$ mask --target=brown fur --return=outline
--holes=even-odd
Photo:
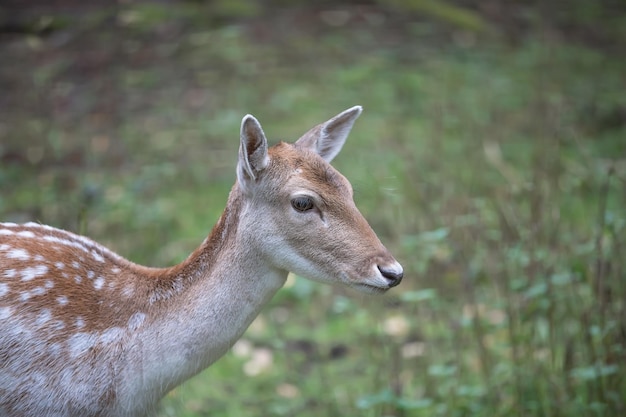
[[[204,242],[182,263],[168,268],[151,268],[133,263],[86,238],[46,226],[32,224],[0,224],[0,378],[0,414],[16,417],[44,414],[52,416],[105,416],[114,417],[145,416],[166,392],[217,360],[239,337],[269,299],[283,285],[289,270],[323,282],[337,282],[367,291],[382,292],[400,282],[403,269],[388,252],[353,203],[350,182],[327,163],[338,152],[361,109],[357,105],[309,131],[294,145],[282,143],[268,149],[262,129],[252,116],[243,117],[237,183],[233,186],[224,212]],[[305,214],[292,209],[290,200],[303,194],[316,202]]]

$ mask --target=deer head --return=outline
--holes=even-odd
[[[246,204],[258,213],[254,218],[243,217],[246,221],[239,227],[245,227],[250,236],[254,236],[253,243],[272,265],[279,269],[286,270],[316,281],[339,283],[367,292],[380,292],[399,284],[403,275],[402,267],[382,244],[354,203],[352,187],[346,178],[329,164],[340,151],[355,121],[363,109],[359,106],[355,106],[312,128],[293,144],[281,143],[270,148],[260,123],[251,115],[244,116],[241,126],[241,140],[237,170],[238,185],[245,197]]]

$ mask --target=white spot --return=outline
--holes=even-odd
[[[103,277],[98,277],[94,282],[94,287],[96,290],[100,290],[103,286],[105,281]]]
[[[31,294],[36,296],[45,294],[46,290],[45,288],[41,287],[35,287],[31,292]]]
[[[81,250],[85,252],[89,252],[89,250],[83,245],[79,243],[70,240],[64,239],[59,238],[55,236],[45,235],[47,236],[43,236],[43,240],[53,243],[56,243],[76,248]]]
[[[130,283],[123,288],[122,293],[125,297],[130,298],[132,297],[134,293],[134,289],[132,285]]]
[[[58,298],[57,296],[57,301],[60,305],[64,306],[68,304],[68,298],[65,296],[59,296]]]
[[[51,242],[74,247],[92,255],[97,261],[104,262],[102,255],[106,254],[108,256],[120,260],[124,259],[119,256],[119,255],[100,245],[92,240],[85,237],[73,234],[59,229],[55,229],[48,226],[40,225],[38,226],[40,227],[57,232],[57,233],[65,235],[65,238],[61,238],[49,235],[42,238],[45,240]]]
[[[70,276],[65,272],[62,272],[62,277],[67,278]]]
[[[17,275],[17,271],[14,269],[9,269],[4,272],[4,277],[11,278],[15,277]]]
[[[14,233],[13,231],[6,229],[0,229],[0,235],[13,235]]]
[[[17,231],[16,235],[21,237],[34,238],[35,236],[35,234],[34,233],[30,231],[24,231],[26,230],[18,232]]]
[[[86,352],[96,344],[97,338],[91,333],[79,332],[70,337],[68,342],[71,356],[76,357]]]
[[[11,246],[7,244],[4,244],[0,245],[0,251],[7,251]]]
[[[99,341],[106,344],[114,342],[122,337],[123,333],[123,330],[119,327],[113,327],[104,331],[100,336]]]
[[[19,225],[16,223],[10,222],[6,222],[4,223],[0,223],[0,225],[4,226],[5,227],[16,227]]]
[[[49,328],[56,331],[61,330],[65,328],[65,323],[61,320],[55,320],[51,322],[48,327]]]
[[[22,301],[26,301],[32,297],[31,293],[27,291],[20,293],[20,300]]]
[[[76,384],[76,376],[74,375],[74,371],[72,368],[68,367],[61,371],[60,378],[59,380],[62,387],[70,387],[75,390]]]
[[[111,269],[111,272],[115,274],[117,274],[121,272],[121,269],[117,267],[115,267]]]
[[[36,321],[36,325],[38,326],[42,326],[50,320],[52,316],[50,311],[49,309],[45,309],[41,311],[41,312],[37,317]]]
[[[37,371],[36,369],[32,369],[29,373],[29,381],[33,386],[42,387],[46,386],[47,378],[44,372]]]
[[[63,269],[65,267],[64,263],[60,262],[56,262],[55,265],[56,268],[59,269]]]
[[[97,261],[102,263],[106,261],[105,260],[101,255],[96,252],[92,250],[91,252],[94,259]]]
[[[43,387],[46,385],[47,379],[44,373],[42,372],[34,371],[31,373],[29,373],[29,377],[30,381],[29,382],[33,381],[32,382],[34,386]]]
[[[92,253],[96,260],[102,255],[106,255],[110,257],[115,258],[119,260],[124,259],[118,255],[107,248],[90,239],[83,236],[76,235],[72,235],[73,238],[83,243],[87,246],[99,252],[97,256]],[[101,262],[105,262],[103,257]]]
[[[62,347],[61,343],[60,343],[56,342],[58,343],[53,343],[48,346],[49,351],[52,356],[60,356],[63,350]]]
[[[136,330],[142,325],[145,320],[146,316],[144,313],[140,312],[136,312],[129,318],[128,323],[128,327],[131,331],[135,331]]]
[[[88,271],[87,276],[87,278],[92,279],[93,279],[93,278],[95,275],[94,271]]]
[[[50,289],[54,287],[54,282],[51,280],[46,280],[44,284],[44,287],[48,289]]]
[[[28,222],[23,225],[25,227],[30,227],[47,228],[52,228],[49,226],[43,225],[39,223],[33,222]]]
[[[76,283],[80,283],[82,280],[82,278],[78,275],[77,274],[74,278],[74,279]]]
[[[80,316],[79,315],[76,319],[75,323],[76,327],[80,329],[84,327],[85,326],[85,322],[83,318]]]
[[[4,283],[0,283],[0,297],[4,297],[7,293],[8,295],[9,289],[8,284]]]
[[[6,257],[12,259],[25,260],[23,261],[31,259],[29,254],[26,250],[18,248],[16,248],[7,252]]]
[[[33,336],[33,328],[30,324],[24,325],[22,321],[16,320],[12,324],[8,329],[8,334],[18,337],[22,340],[27,340]]]
[[[40,262],[45,261],[45,259],[42,255],[38,254],[34,257],[35,260]]]
[[[8,318],[12,315],[12,311],[11,307],[0,307],[0,320],[6,319]]]
[[[81,268],[80,264],[76,261],[73,261],[72,263],[72,267],[76,269],[80,269]]]
[[[33,267],[26,267],[20,272],[22,281],[29,281],[39,276],[45,275],[48,271],[48,267],[44,265],[40,265]]]

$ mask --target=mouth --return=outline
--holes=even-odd
[[[364,293],[375,294],[382,294],[386,292],[391,287],[381,287],[368,284],[364,283],[356,283],[352,285],[350,285],[354,288],[359,291]]]
[[[391,287],[387,285],[379,285],[378,279],[374,278],[351,278],[347,273],[343,272],[340,275],[340,281],[345,285],[358,291],[362,293],[377,295],[386,293]]]

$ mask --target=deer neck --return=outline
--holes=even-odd
[[[144,327],[147,334],[135,339],[145,341],[138,349],[146,366],[139,370],[143,377],[139,382],[146,390],[161,389],[163,395],[170,389],[207,367],[225,353],[243,333],[264,306],[285,282],[288,272],[272,267],[255,248],[251,231],[245,230],[244,216],[249,215],[249,210],[236,183],[230,195],[227,206],[211,233],[198,249],[179,265],[162,271],[151,296],[151,301],[154,305],[163,304],[163,309],[158,319]],[[145,373],[147,368],[153,369],[149,376]]]

